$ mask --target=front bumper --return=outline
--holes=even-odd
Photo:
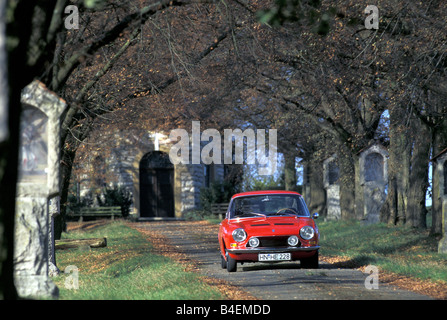
[[[262,253],[277,253],[298,252],[303,252],[319,250],[320,246],[312,246],[310,247],[257,247],[253,248],[237,249],[239,248],[231,249],[227,249],[228,252],[233,254]]]

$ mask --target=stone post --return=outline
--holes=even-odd
[[[59,275],[60,271],[57,266],[56,262],[55,251],[54,225],[54,219],[60,212],[60,197],[58,196],[50,199],[49,212],[49,217],[50,221],[48,242],[49,250],[48,254],[49,272],[49,276],[52,277]]]
[[[324,187],[326,191],[326,201],[327,213],[326,220],[337,220],[341,219],[340,195],[339,176],[339,169],[337,163],[337,157],[338,156],[334,155],[327,159],[323,163],[323,175]]]
[[[64,101],[48,89],[40,82],[36,80],[22,90],[22,109],[19,154],[18,178],[16,200],[14,270],[14,281],[19,296],[23,298],[58,298],[58,289],[49,278],[49,260],[50,256],[49,235],[51,228],[49,213],[51,199],[59,196],[60,117],[66,105]]]
[[[385,148],[379,145],[374,145],[361,152],[359,159],[360,177],[360,185],[363,190],[363,217],[360,217],[367,223],[378,223],[380,218],[380,210],[386,199],[386,193],[385,189],[388,181],[387,164],[388,153]]]

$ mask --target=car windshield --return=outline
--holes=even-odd
[[[278,194],[272,195],[261,195],[240,197],[233,199],[230,209],[230,218],[240,217],[261,216],[284,215],[310,216],[309,212],[305,203],[301,196],[290,194]]]

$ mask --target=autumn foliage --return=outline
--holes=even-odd
[[[383,222],[408,224],[425,228],[425,196],[428,185],[428,165],[430,158],[445,148],[446,137],[445,104],[446,38],[444,13],[446,4],[440,0],[423,3],[388,1],[379,3],[379,28],[371,29],[365,27],[365,4],[350,0],[336,1],[289,0],[285,1],[215,1],[209,0],[113,1],[95,1],[93,6],[85,6],[83,1],[72,2],[79,8],[79,29],[66,30],[63,26],[63,17],[53,12],[62,12],[68,1],[35,4],[28,13],[45,13],[31,22],[37,25],[30,38],[31,73],[66,100],[69,107],[63,119],[62,132],[62,203],[66,202],[70,179],[74,165],[81,162],[94,149],[101,149],[107,143],[98,138],[103,133],[137,134],[154,130],[165,131],[180,127],[189,128],[192,120],[201,120],[202,129],[209,127],[218,129],[244,127],[277,129],[281,151],[288,159],[301,158],[304,166],[312,170],[309,179],[321,196],[321,162],[336,151],[339,155],[341,204],[344,219],[356,218],[354,177],[357,173],[355,166],[359,151],[374,143],[384,144],[390,152],[388,198],[381,216]],[[434,212],[432,230],[440,233],[439,201],[433,199]],[[324,210],[324,204],[316,195],[310,203],[311,208]]]

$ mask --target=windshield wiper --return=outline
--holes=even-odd
[[[266,217],[266,214],[259,213],[253,212],[245,212],[241,214],[236,216],[237,217],[249,215],[261,216]]]
[[[297,216],[296,214],[292,213],[279,212],[276,212],[267,214],[269,216],[273,216],[275,215],[280,216],[284,215],[293,216]]]

